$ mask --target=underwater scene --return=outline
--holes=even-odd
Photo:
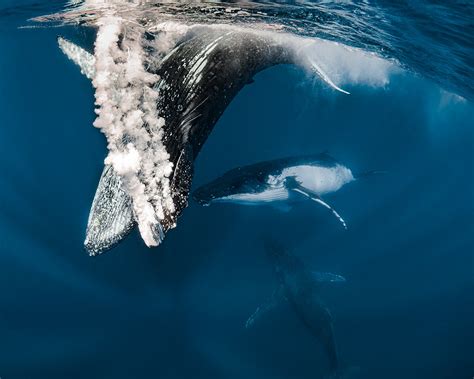
[[[402,1],[285,1],[0,0],[0,301],[0,378],[323,379],[473,379],[474,373],[474,5],[473,1],[406,0]]]

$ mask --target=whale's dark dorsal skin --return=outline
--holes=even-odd
[[[165,120],[162,141],[173,165],[173,171],[170,178],[171,194],[174,205],[174,212],[166,214],[157,226],[156,233],[163,239],[164,233],[176,225],[177,219],[187,205],[193,173],[193,163],[206,140],[219,118],[236,95],[246,84],[252,82],[254,74],[273,65],[291,63],[290,57],[286,48],[264,34],[227,27],[193,27],[161,62],[159,67],[150,71],[159,75],[160,79],[154,90],[158,91],[157,112]],[[136,224],[129,195],[120,187],[120,178],[110,167],[106,166],[99,183],[90,214],[86,235],[85,248],[92,255],[100,254],[122,240]],[[83,73],[90,78],[94,77],[94,57],[83,49],[61,38],[57,41],[65,53],[80,66]],[[119,212],[110,212],[116,202],[122,207]],[[81,63],[76,57],[81,54]]]
[[[268,302],[259,308],[247,321],[246,326],[250,326],[267,311],[271,309],[282,299],[287,300],[294,312],[314,337],[321,342],[328,357],[331,371],[335,376],[339,378],[339,359],[334,334],[331,314],[320,298],[321,289],[329,282],[341,282],[346,280],[342,277],[336,274],[313,272],[309,271],[300,259],[273,241],[267,241],[265,247],[267,254],[274,265],[278,286]]]
[[[244,32],[225,28],[221,29],[204,28],[196,30],[164,61],[158,72],[163,81],[159,84],[159,98],[158,107],[160,114],[166,121],[164,142],[175,168],[171,179],[174,186],[174,200],[176,211],[165,220],[163,226],[165,231],[172,227],[187,204],[191,183],[193,162],[219,118],[236,95],[260,71],[276,64],[289,63],[289,59],[285,49],[266,37],[250,32]],[[212,51],[206,56],[208,50]]]

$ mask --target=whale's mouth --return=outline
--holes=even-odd
[[[209,206],[211,203],[211,201],[207,200],[200,199],[193,196],[193,200],[199,204],[199,205],[204,206]]]
[[[201,189],[198,189],[192,193],[192,198],[194,202],[195,202],[201,206],[209,206],[213,200],[213,198],[207,193]]]

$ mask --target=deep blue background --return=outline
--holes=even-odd
[[[389,173],[352,184],[327,200],[345,217],[350,229],[344,233],[336,219],[314,204],[304,204],[290,213],[280,213],[270,208],[248,208],[226,205],[202,208],[192,203],[159,249],[147,250],[136,232],[114,250],[92,259],[81,249],[87,217],[106,153],[104,137],[93,127],[93,90],[87,79],[62,55],[56,45],[57,29],[19,29],[0,27],[0,328],[0,377],[5,378],[135,378],[315,378],[328,372],[317,341],[313,341],[291,310],[284,306],[249,330],[244,329],[245,320],[272,292],[276,281],[261,245],[260,235],[272,232],[314,269],[343,274],[348,283],[323,295],[332,313],[342,361],[357,378],[471,378],[474,374],[474,229],[472,220],[474,208],[473,105],[443,93],[436,85],[409,73],[395,74],[386,89],[348,86],[351,96],[334,93],[293,67],[277,67],[257,75],[255,83],[245,88],[226,111],[196,162],[195,187],[236,166],[293,154],[327,151],[356,172],[378,168]]]

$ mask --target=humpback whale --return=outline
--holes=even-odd
[[[167,231],[175,227],[179,216],[187,205],[193,174],[193,163],[217,121],[237,93],[260,71],[277,64],[298,64],[309,68],[333,89],[347,93],[334,84],[313,59],[306,59],[286,40],[270,34],[235,27],[197,26],[187,28],[175,38],[171,48],[164,53],[160,49],[160,32],[137,34],[134,29],[109,16],[99,25],[94,52],[89,51],[59,36],[58,43],[62,51],[80,67],[82,73],[94,82],[98,118],[94,124],[106,135],[109,151],[89,215],[84,246],[90,255],[97,255],[109,249],[124,238],[136,225],[147,247],[160,245]],[[295,182],[294,191],[303,192]]]
[[[289,209],[292,203],[304,200],[312,200],[330,210],[347,230],[347,225],[343,218],[329,204],[323,200],[323,196],[337,191],[345,185],[354,181],[357,177],[369,175],[369,173],[354,176],[351,170],[338,162],[326,153],[296,156],[272,160],[235,168],[225,173],[220,177],[209,183],[198,188],[193,194],[193,198],[201,205],[207,206],[213,203],[227,202],[245,205],[258,205],[271,204],[282,209]]]
[[[310,271],[299,258],[272,241],[265,241],[265,251],[273,263],[277,281],[277,287],[268,300],[262,305],[258,307],[245,323],[245,328],[250,328],[270,311],[283,302],[288,303],[293,311],[308,330],[323,346],[329,361],[331,372],[336,378],[340,378],[340,367],[331,314],[324,305],[320,297],[321,290],[328,285],[345,282],[345,278],[339,275],[331,273]]]

